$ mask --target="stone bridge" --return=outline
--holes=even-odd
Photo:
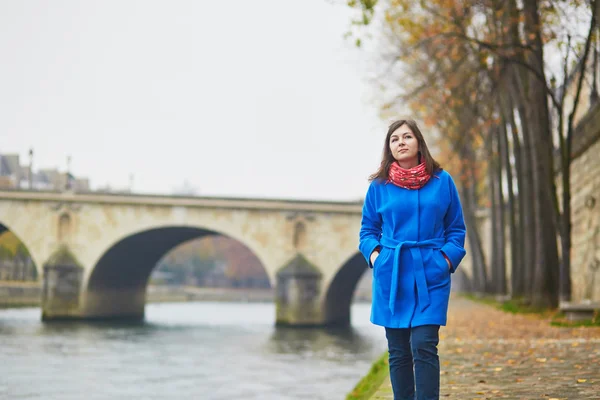
[[[143,318],[148,279],[161,257],[183,242],[209,235],[223,235],[241,242],[251,250],[262,263],[276,294],[276,324],[310,325],[349,324],[350,306],[355,286],[368,265],[357,250],[362,204],[356,203],[218,198],[102,194],[94,193],[7,191],[0,191],[0,230],[8,229],[21,239],[29,251],[43,280],[42,315],[43,320],[65,319]]]

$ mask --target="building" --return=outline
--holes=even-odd
[[[22,169],[19,163],[19,156],[15,154],[5,154],[0,156],[0,188],[15,188],[19,186],[19,183],[22,178]]]
[[[19,154],[0,154],[0,189],[25,189],[39,190],[60,191],[69,189],[78,192],[83,192],[90,191],[90,184],[88,178],[79,178],[67,172],[61,172],[56,168],[48,168],[37,171],[31,171],[29,165],[21,165]]]

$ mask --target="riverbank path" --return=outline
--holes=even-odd
[[[513,314],[454,295],[451,299],[447,326],[441,328],[439,350],[441,370],[441,382],[440,399],[562,399],[600,399],[600,328],[576,328],[552,327],[549,320],[533,315]],[[384,383],[371,400],[393,399],[389,378]]]

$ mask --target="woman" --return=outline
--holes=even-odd
[[[390,125],[385,141],[382,161],[379,170],[369,178],[371,182],[364,202],[359,249],[373,270],[373,292],[371,322],[385,327],[388,344],[390,377],[395,399],[414,399],[416,390],[416,399],[438,399],[440,371],[437,349],[440,326],[445,326],[451,285],[450,274],[454,272],[465,255],[465,227],[458,192],[452,179],[431,156],[417,124],[412,120],[399,120]]]

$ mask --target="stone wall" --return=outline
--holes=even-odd
[[[572,242],[571,263],[572,297],[573,302],[600,301],[600,102],[593,103],[587,114],[580,119],[573,139],[571,171]],[[491,246],[491,224],[489,210],[479,212],[478,223],[486,257],[488,278],[491,276],[490,264]],[[466,283],[460,276],[453,277],[453,288],[459,290],[468,289],[469,281],[472,277],[472,261],[470,256],[470,248],[466,242],[467,254],[460,267],[467,277]],[[507,241],[506,255],[507,269],[507,284],[510,290],[511,275],[510,236],[507,225],[506,237]],[[562,203],[562,188],[561,175],[557,174],[556,179],[559,203]],[[555,167],[559,167],[559,157],[555,161]],[[560,237],[557,238],[560,253]]]
[[[597,102],[580,122],[573,144],[573,160],[571,166],[572,247],[571,259],[572,263],[571,277],[573,286],[572,299],[577,302],[587,300],[600,301],[600,153],[600,106]]]
[[[40,282],[0,282],[0,308],[6,307],[25,306],[37,307],[40,304],[42,287]]]
[[[183,302],[212,301],[235,302],[273,302],[273,289],[242,289],[220,288],[210,288],[174,286],[161,286],[149,285],[146,294],[148,303],[173,302]],[[0,281],[0,309],[20,306],[35,307],[41,307],[42,287],[41,282],[4,282]]]

